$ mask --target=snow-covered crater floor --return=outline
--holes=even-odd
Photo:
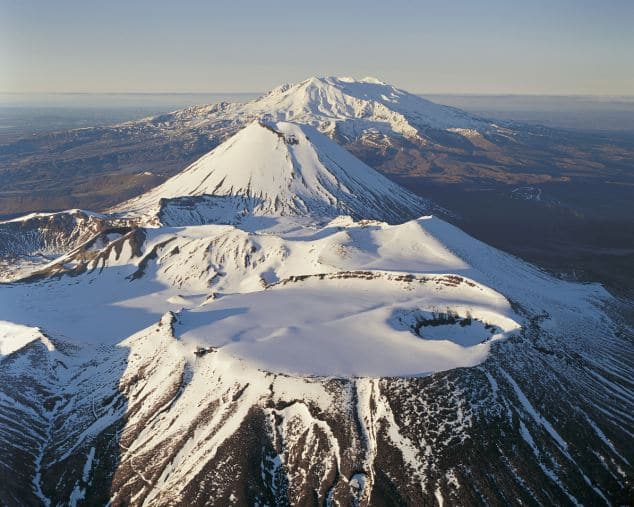
[[[0,321],[39,329],[49,337],[80,344],[117,344],[160,321],[167,311],[175,315],[173,336],[195,363],[196,354],[213,352],[237,358],[265,371],[314,376],[411,376],[478,364],[485,360],[492,344],[519,331],[524,320],[512,309],[510,301],[518,301],[525,310],[539,315],[548,310],[550,325],[573,328],[580,311],[593,316],[593,299],[601,297],[599,288],[561,282],[512,257],[479,242],[444,221],[428,216],[398,225],[338,218],[319,227],[298,217],[272,217],[267,220],[244,219],[244,224],[146,228],[140,252],[127,242],[88,263],[84,274],[47,278],[34,282],[0,285]],[[22,328],[20,333],[5,328],[2,349],[10,352],[41,333]],[[64,267],[80,261],[61,257]]]
[[[308,226],[301,219],[288,217],[264,221],[246,220],[244,226],[216,225],[148,229],[140,257],[127,245],[81,275],[47,279],[37,282],[0,286],[0,320],[6,320],[2,349],[9,352],[40,336],[37,327],[48,335],[79,344],[116,344],[158,322],[167,311],[175,314],[174,336],[185,348],[192,359],[203,349],[230,355],[265,371],[315,376],[410,376],[477,364],[485,359],[491,343],[520,328],[507,300],[501,294],[467,278],[477,272],[430,236],[423,225],[431,222],[426,218],[393,227],[380,222],[358,223],[348,218],[338,218],[322,227]],[[445,311],[475,318],[469,326],[457,324],[436,327],[428,333],[416,333],[414,322],[402,316]]]
[[[209,304],[179,314],[175,332],[186,344],[196,348],[219,347],[225,352],[248,361],[267,371],[324,376],[410,376],[477,364],[484,360],[492,342],[519,328],[518,324],[504,313],[510,313],[510,308],[504,309],[501,300],[478,300],[482,293],[475,288],[457,288],[444,286],[441,278],[402,280],[396,275],[378,273],[374,277],[350,274],[334,278],[315,276],[256,292],[226,296]],[[450,308],[464,316],[468,312],[502,330],[493,336],[475,322],[469,326],[449,325],[433,338],[420,337],[396,320],[400,312],[421,308],[429,310]]]

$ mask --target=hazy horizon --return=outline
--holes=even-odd
[[[242,93],[122,93],[54,93],[8,94],[0,92],[0,141],[7,136],[14,137],[21,134],[113,124],[166,113],[191,106],[212,104],[223,101],[234,102],[244,102],[259,97],[264,92]],[[472,113],[498,120],[509,120],[579,130],[634,132],[634,97],[526,95],[462,94],[419,94],[424,97],[435,102],[456,107]]]
[[[532,2],[493,0],[484,4],[461,0],[450,3],[429,0],[413,3],[396,0],[388,7],[379,2],[336,2],[329,0],[313,4],[284,1],[264,3],[244,0],[229,4],[196,0],[178,4],[145,0],[131,3],[120,0],[95,4],[72,0],[30,3],[0,0],[0,87],[5,92],[84,93],[243,93],[269,89],[281,83],[300,81],[312,75],[373,75],[404,89],[423,94],[442,94],[627,96],[634,93],[634,67],[629,63],[634,42],[634,3],[623,0],[601,2],[564,0],[554,3],[543,0]]]
[[[124,95],[154,96],[163,95],[234,95],[238,96],[249,95],[260,96],[269,90],[255,91],[230,91],[232,90],[208,91],[36,91],[32,92],[10,91],[6,91],[0,90],[0,95],[17,96],[21,95],[25,96],[58,95],[97,95],[106,96],[111,95],[115,96]],[[490,92],[486,93],[466,92],[432,92],[405,90],[411,93],[421,96],[459,96],[490,97],[542,97],[567,98],[620,99],[634,99],[634,93],[624,94],[596,94],[532,93]]]

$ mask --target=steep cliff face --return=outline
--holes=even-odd
[[[76,247],[91,239],[105,227],[105,216],[79,210],[71,210],[60,213],[36,213],[12,220],[0,222],[0,281],[7,281],[16,275],[18,266],[22,267],[22,273],[26,273],[30,269],[42,267]]]

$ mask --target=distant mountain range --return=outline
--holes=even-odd
[[[279,87],[259,98],[246,103],[227,103],[192,107],[171,113],[106,127],[91,127],[65,131],[39,133],[0,145],[0,217],[45,209],[51,211],[72,208],[104,209],[143,192],[173,175],[249,123],[261,119],[269,121],[292,121],[313,126],[350,150],[368,164],[420,191],[409,179],[424,176],[427,184],[447,186],[466,184],[479,189],[511,185],[557,184],[582,182],[600,186],[602,194],[614,188],[608,181],[631,179],[631,139],[595,134],[589,135],[503,121],[487,120],[454,108],[439,105],[371,78],[358,81],[347,78],[311,78],[300,83]]]
[[[78,163],[72,152],[113,147],[114,158],[98,167],[145,155],[155,159],[172,150],[194,154],[210,143],[215,147],[157,186],[96,211],[78,209],[33,213],[0,222],[0,475],[0,502],[7,505],[508,505],[628,504],[632,497],[632,436],[634,343],[622,303],[599,285],[566,282],[476,239],[447,222],[455,213],[398,185],[344,149],[391,153],[390,158],[474,152],[509,157],[500,147],[521,145],[542,135],[491,122],[414,96],[374,79],[311,78],[299,84],[283,86],[252,102],[190,109],[109,128],[59,134],[10,148],[38,152],[53,141],[65,172]]]

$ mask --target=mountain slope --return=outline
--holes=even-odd
[[[0,147],[0,173],[4,184],[0,191],[0,216],[22,212],[78,207],[104,209],[144,192],[171,176],[252,122],[265,117],[272,121],[289,121],[312,125],[349,149],[371,166],[409,183],[406,177],[422,177],[441,185],[469,184],[466,193],[475,187],[491,189],[491,185],[533,186],[550,182],[573,182],[602,183],[602,193],[619,195],[618,187],[612,184],[616,170],[625,182],[631,179],[632,144],[624,139],[527,126],[515,123],[492,122],[458,110],[430,102],[392,86],[367,79],[333,78],[311,78],[299,83],[284,85],[251,102],[202,105],[108,127],[89,128],[31,136]]]
[[[220,121],[223,127],[236,126],[262,117],[271,122],[285,121],[310,125],[333,136],[338,128],[341,133],[355,137],[371,132],[389,133],[412,138],[423,137],[426,129],[446,130],[451,129],[481,131],[498,129],[492,122],[461,110],[435,103],[374,78],[356,79],[348,77],[311,77],[301,82],[281,85],[258,98],[246,103],[226,103],[193,107],[148,119],[151,125],[167,127],[193,125],[202,130],[208,122]],[[132,126],[138,122],[130,122],[124,125]]]
[[[310,81],[292,89],[284,87],[261,101],[269,119],[257,120],[166,183],[102,215],[74,211],[1,222],[6,283],[0,283],[0,467],[0,501],[7,505],[381,505],[506,504],[561,505],[628,503],[631,493],[634,334],[619,315],[619,303],[600,286],[567,283],[475,239],[435,216],[416,216],[431,205],[383,178],[310,126],[271,120],[276,115],[309,115],[325,131],[334,123],[367,129],[399,127],[399,117],[385,117],[373,90],[385,90],[380,82]],[[332,94],[331,86],[371,97],[371,107]],[[246,120],[244,115],[231,118],[232,106],[223,106],[225,134]]]
[[[3,375],[0,420],[20,417],[20,425],[0,423],[0,461],[6,473],[25,479],[2,482],[0,497],[10,506],[32,497],[63,503],[157,505],[349,503],[376,504],[506,503],[510,497],[537,504],[614,503],[626,492],[632,454],[627,431],[631,407],[631,339],[600,308],[608,296],[598,287],[564,283],[473,239],[439,219],[427,218],[394,226],[340,218],[320,228],[304,228],[301,217],[272,218],[276,224],[248,232],[232,224],[146,229],[140,250],[126,243],[89,263],[82,275],[0,286],[0,319],[43,328],[46,336],[34,329],[29,343],[19,342],[0,362]],[[499,327],[493,335],[482,323]]]
[[[81,210],[69,210],[65,212],[53,213],[35,213],[12,220],[0,221],[0,282],[9,280],[19,274],[15,268],[21,265],[24,274],[28,274],[29,270],[40,268],[68,252],[74,248],[90,240],[97,234],[108,228],[106,216]]]
[[[154,208],[159,213],[171,200],[186,197],[189,204],[195,196],[217,196],[224,204],[233,203],[235,213],[254,215],[309,215],[315,217],[333,218],[342,214],[394,222],[419,216],[430,208],[427,202],[403,189],[358,160],[326,137],[310,127],[284,122],[273,124],[254,122],[233,137],[157,188],[115,209],[140,213]],[[208,206],[208,201],[203,200],[203,207]]]
[[[461,111],[432,103],[414,95],[374,80],[355,80],[348,78],[311,78],[293,85],[284,85],[257,99],[246,103],[224,103],[196,106],[169,113],[106,127],[88,128],[32,136],[0,147],[0,169],[5,186],[0,192],[0,215],[18,212],[30,206],[35,210],[90,206],[103,209],[140,193],[175,173],[252,122],[265,117],[271,122],[286,121],[311,125],[340,141],[368,136],[372,138],[379,133],[401,137],[426,139],[428,129],[462,128],[495,129],[487,122]]]

